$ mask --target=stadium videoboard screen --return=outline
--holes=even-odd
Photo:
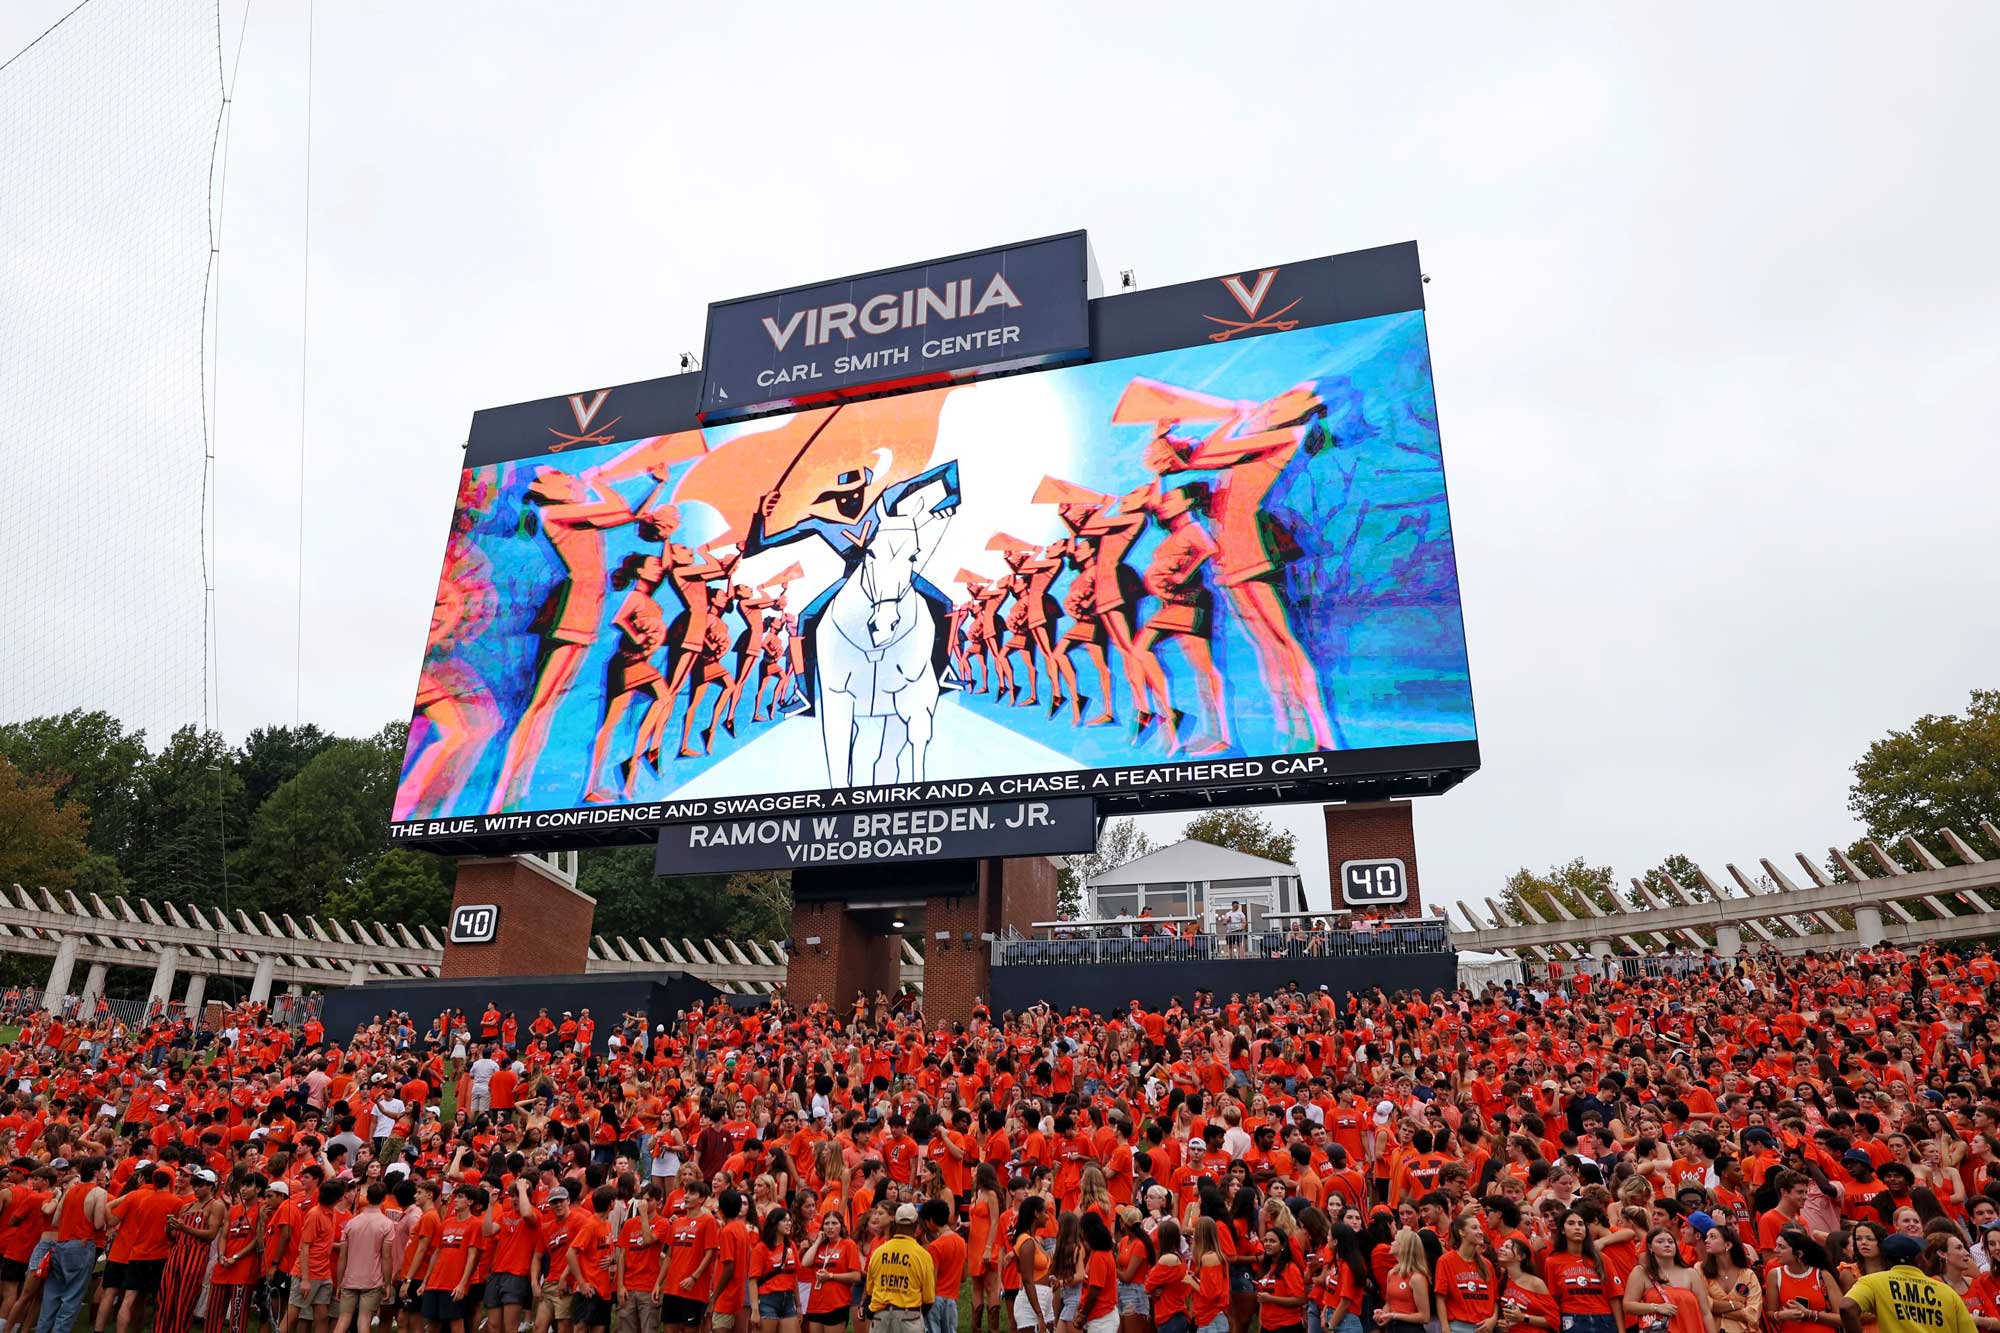
[[[700,428],[699,374],[573,394],[477,414],[457,498],[390,832],[396,840],[462,853],[652,840],[665,823],[1040,797],[1091,797],[1101,813],[1444,790],[1479,761],[1416,247],[1402,245],[1092,301],[1088,363]]]

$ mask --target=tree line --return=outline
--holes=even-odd
[[[1901,839],[1914,834],[1936,853],[1950,855],[1936,832],[1949,826],[1984,860],[2000,859],[2000,847],[1982,830],[1982,821],[2000,822],[2000,690],[1974,690],[1962,714],[1925,715],[1871,743],[1852,767],[1848,807],[1870,839],[1907,872],[1925,869]],[[1640,887],[1620,878],[1611,868],[1579,857],[1540,872],[1523,867],[1508,877],[1495,900],[1519,919],[1559,920],[1556,904],[1576,918],[1590,915],[1589,906],[1602,911],[1631,911],[1680,902],[1714,901],[1721,886],[1703,878],[1693,860],[1676,852],[1639,877]],[[1848,859],[1872,876],[1880,870],[1859,838],[1845,849]],[[1827,878],[1840,883],[1850,877],[1831,854],[1823,864]],[[1800,916],[1795,923],[1805,934],[1823,933],[1826,921]],[[1780,886],[1761,873],[1752,880],[1761,888],[1776,892]],[[1944,900],[1955,912],[1972,913],[1974,908],[1953,898]],[[1852,927],[1847,913],[1833,913],[1838,926]],[[1920,903],[1909,905],[1915,914],[1927,911]],[[1485,916],[1485,903],[1473,906]],[[1795,884],[1804,877],[1787,873]]]
[[[341,737],[312,724],[261,726],[234,746],[218,733],[183,725],[156,748],[104,711],[77,711],[0,725],[0,883],[181,903],[245,912],[441,926],[448,915],[454,876],[451,859],[387,844],[386,828],[405,750],[407,723],[396,721],[365,737]],[[586,850],[579,858],[579,887],[597,898],[596,929],[605,935],[783,937],[789,910],[789,882],[782,874],[654,877],[651,847]]]
[[[404,755],[407,724],[397,720],[366,736],[342,738],[312,724],[261,726],[233,746],[219,733],[183,725],[157,746],[104,711],[77,710],[0,725],[0,883],[195,904],[234,910],[442,926],[452,897],[451,860],[386,844],[386,826]],[[1931,841],[1938,828],[1951,826],[1987,859],[2000,859],[1980,822],[2000,819],[2000,690],[1976,690],[1961,714],[1928,715],[1873,742],[1854,765],[1848,807],[1874,840],[1911,870],[1920,868],[1899,841],[1908,832]],[[596,898],[599,933],[629,936],[783,938],[790,909],[790,878],[782,873],[654,877],[651,846],[587,850],[580,855],[579,887]],[[1540,872],[1521,868],[1495,888],[1498,902],[1554,918],[1554,901],[1578,916],[1585,900],[1604,910],[1644,908],[1652,903],[1606,867],[1577,858]],[[1293,837],[1253,810],[1204,811],[1182,834],[1282,863],[1296,858]],[[1060,878],[1061,908],[1074,915],[1088,878],[1153,850],[1151,840],[1129,820],[1111,822],[1094,854],[1069,858]],[[1688,857],[1674,853],[1640,877],[1653,897],[1667,903],[1713,897]]]

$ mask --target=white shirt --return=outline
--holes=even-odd
[[[378,1139],[387,1137],[393,1132],[396,1120],[406,1112],[406,1104],[396,1096],[392,1095],[378,1100],[374,1105],[374,1124],[371,1137]]]
[[[472,1087],[476,1090],[487,1090],[491,1077],[501,1069],[498,1062],[488,1057],[483,1056],[471,1064],[469,1072],[472,1080]]]

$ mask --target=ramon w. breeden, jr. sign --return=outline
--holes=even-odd
[[[756,869],[805,868],[1083,852],[1096,845],[1095,803],[1087,798],[1058,798],[883,811],[864,810],[671,824],[662,828],[656,856],[656,874],[706,873]]]
[[[1077,232],[799,288],[710,304],[699,415],[706,423],[818,403],[889,387],[948,380],[1053,363],[1088,354],[1092,270],[1086,234]]]

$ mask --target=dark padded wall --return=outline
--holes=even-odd
[[[330,1037],[343,1040],[362,1025],[393,1011],[409,1012],[420,1033],[445,1009],[464,1009],[475,1025],[488,1002],[515,1013],[523,1031],[542,1007],[559,1020],[561,1013],[589,1008],[598,1025],[596,1045],[600,1049],[625,1012],[645,1012],[654,1023],[670,1021],[678,1010],[709,1002],[717,993],[717,988],[680,970],[654,972],[509,978],[478,978],[374,983],[325,991],[323,1022]]]
[[[1022,1010],[1044,1000],[1059,1010],[1081,1005],[1099,1013],[1123,1009],[1133,998],[1150,1008],[1162,1007],[1175,997],[1188,1002],[1199,989],[1223,996],[1254,991],[1270,994],[1296,981],[1302,989],[1316,991],[1323,984],[1338,996],[1379,987],[1387,991],[1449,989],[1456,987],[1456,954],[1444,953],[1338,958],[1253,959],[1167,963],[1095,964],[1087,967],[1029,965],[993,966],[990,1003],[996,1014]]]

